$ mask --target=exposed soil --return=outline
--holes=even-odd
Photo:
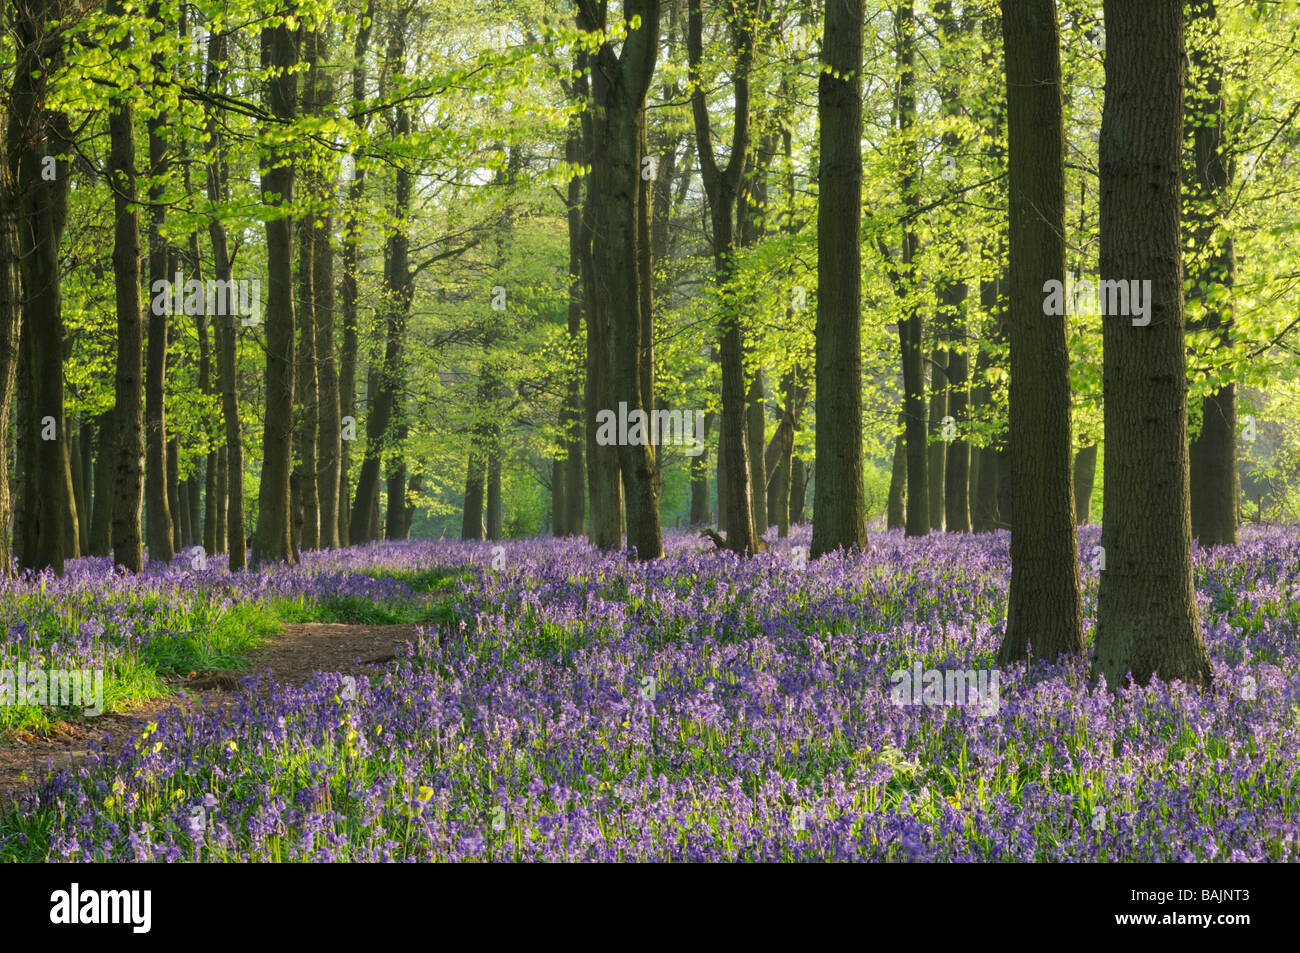
[[[416,625],[359,625],[324,623],[304,623],[285,625],[280,633],[250,655],[251,666],[242,674],[199,672],[190,677],[164,679],[171,689],[186,689],[186,700],[173,696],[155,699],[124,712],[60,722],[48,734],[23,731],[0,732],[0,800],[20,796],[52,771],[75,764],[86,757],[92,744],[106,749],[132,738],[144,723],[155,718],[174,705],[191,708],[227,706],[243,691],[241,681],[248,675],[264,675],[270,670],[269,685],[301,686],[319,671],[358,675],[375,673],[377,667],[394,661],[396,647],[416,637]]]

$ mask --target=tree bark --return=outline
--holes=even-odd
[[[302,195],[307,206],[297,224],[298,278],[297,321],[299,332],[296,394],[297,402],[295,442],[299,451],[294,472],[299,500],[294,516],[301,548],[307,550],[319,548],[321,524],[317,441],[320,424],[317,330],[316,298],[321,294],[316,285],[317,206],[322,200],[326,186],[318,165],[319,158],[308,155],[302,181]],[[300,106],[304,115],[321,115],[325,105],[318,87],[322,72],[319,59],[322,31],[303,29],[300,55],[306,64]]]
[[[476,443],[473,443],[470,450],[463,507],[461,538],[465,540],[482,540],[486,536],[483,517],[485,484],[485,472],[482,455]]]
[[[22,293],[21,320],[29,345],[30,402],[27,447],[33,466],[29,474],[27,511],[31,517],[24,530],[32,542],[24,568],[49,568],[61,575],[68,552],[68,521],[75,523],[75,501],[71,496],[67,424],[64,407],[63,346],[64,327],[61,306],[60,244],[66,217],[70,168],[65,160],[56,161],[54,182],[41,176],[45,157],[65,154],[70,136],[66,114],[48,109],[45,102],[47,76],[61,67],[65,57],[62,32],[51,25],[70,12],[68,4],[54,0],[19,0],[12,5],[10,29],[15,37],[13,79],[9,102],[8,159],[18,198],[16,223]],[[46,421],[53,421],[53,439],[45,439]]]
[[[1103,546],[1107,560],[1099,584],[1094,672],[1118,688],[1130,674],[1141,685],[1157,674],[1162,680],[1209,684],[1212,674],[1198,619],[1192,573],[1188,435],[1180,213],[1184,46],[1183,4],[1174,0],[1105,0],[1106,92],[1100,143],[1101,280],[1151,280],[1146,326],[1136,326],[1123,314],[1103,317],[1106,470],[1103,491]]]
[[[409,263],[409,221],[412,193],[412,174],[399,164],[394,173],[394,224],[385,242],[385,321],[387,337],[382,365],[377,376],[376,386],[370,395],[370,408],[366,423],[367,442],[352,509],[349,539],[352,545],[376,539],[377,530],[368,517],[378,506],[380,471],[395,414],[401,416],[400,400],[404,364],[403,345],[413,292],[413,278]],[[391,69],[400,72],[406,56],[406,15],[399,15],[394,23],[387,56]],[[394,136],[400,139],[411,135],[410,111],[402,105],[395,108]]]
[[[703,19],[700,0],[690,0],[688,7],[688,53],[692,91],[691,99],[700,171],[708,201],[715,266],[715,280],[722,294],[718,354],[721,366],[722,404],[719,437],[719,516],[728,549],[745,556],[759,551],[761,542],[755,520],[751,467],[762,463],[750,460],[746,405],[746,385],[743,365],[745,349],[739,309],[729,289],[735,271],[735,224],[750,138],[750,73],[754,48],[752,0],[743,0],[729,8],[728,25],[737,62],[732,73],[734,116],[730,156],[725,168],[717,164],[705,92],[698,78],[703,54]]]
[[[170,563],[176,552],[172,510],[169,499],[165,394],[168,328],[172,297],[169,292],[164,302],[157,299],[161,284],[169,288],[171,277],[168,273],[168,248],[163,233],[166,221],[165,189],[163,178],[169,171],[168,147],[164,132],[168,122],[167,113],[159,113],[147,119],[150,185],[149,191],[148,276],[151,297],[148,321],[148,344],[145,373],[145,406],[146,452],[145,488],[146,543],[150,561]],[[152,23],[153,41],[157,42],[165,32],[160,3],[154,0],[148,6],[148,18]],[[159,76],[166,70],[165,54],[158,52],[151,56],[151,66]]]
[[[904,392],[905,436],[907,455],[906,534],[911,537],[928,535],[931,523],[929,512],[930,499],[927,436],[922,316],[913,304],[905,304],[907,311],[898,323]],[[896,111],[899,131],[903,139],[900,186],[900,201],[909,219],[903,230],[902,259],[903,273],[895,285],[900,297],[907,298],[918,240],[913,224],[919,211],[917,147],[911,131],[916,117],[914,14],[911,0],[898,4],[895,19],[895,28],[899,81]]]
[[[245,569],[247,551],[244,513],[243,458],[237,375],[237,345],[235,308],[227,308],[227,314],[214,316],[214,326],[217,354],[217,375],[220,389],[224,439],[223,463],[224,467],[224,508],[218,511],[219,540],[223,540],[231,572]],[[209,202],[216,203],[224,199],[228,190],[228,173],[221,130],[215,108],[209,108],[205,119],[209,146],[206,167],[206,189]],[[224,85],[227,33],[218,30],[210,36],[205,84],[210,93],[220,92]],[[226,230],[219,217],[215,216],[209,221],[209,236],[213,253],[213,269],[217,281],[229,282],[232,277]]]
[[[862,119],[863,9],[861,0],[847,0],[827,7],[823,45],[824,66],[819,78],[818,294],[816,328],[816,406],[814,516],[811,555],[815,557],[838,550],[864,550],[867,544],[863,476],[861,380],[861,274],[859,233],[863,169],[861,153]]]
[[[651,416],[654,406],[650,354],[652,320],[649,256],[649,184],[642,175],[645,152],[645,105],[659,47],[660,0],[629,0],[622,11],[628,28],[619,53],[609,40],[595,53],[591,87],[595,106],[592,143],[592,175],[588,198],[594,209],[593,258],[595,290],[588,313],[589,335],[598,327],[597,338],[609,359],[600,376],[613,378],[596,384],[597,409],[617,412],[624,403],[629,416],[637,411]],[[638,560],[652,560],[664,555],[658,509],[657,450],[648,440],[637,444],[627,441],[616,447],[627,523],[627,544]],[[608,513],[604,513],[598,545],[608,548],[617,544]],[[603,8],[597,12],[592,3],[582,2],[587,18],[603,29]],[[609,507],[607,487],[601,489],[599,505]],[[608,465],[602,457],[601,475],[608,479]],[[629,27],[636,17],[640,19],[637,30]],[[593,521],[598,500],[593,493]]]
[[[22,293],[19,259],[18,217],[20,201],[10,160],[13,143],[11,139],[6,145],[7,154],[0,163],[0,422],[4,422],[0,429],[0,576],[9,576],[14,568],[9,544],[11,500],[8,463],[11,453],[9,420],[17,377],[22,305]]]
[[[1094,443],[1079,449],[1075,456],[1074,465],[1075,519],[1078,527],[1089,523],[1098,452],[1098,446]]]
[[[115,382],[115,405],[110,417],[115,433],[111,448],[113,490],[111,506],[104,509],[111,522],[111,542],[115,564],[135,573],[142,570],[141,512],[144,494],[145,435],[142,412],[143,380],[142,352],[144,325],[140,286],[140,245],[136,179],[134,119],[130,98],[123,96],[109,113],[110,149],[108,177],[113,186],[115,218],[113,255],[117,338]],[[124,13],[122,0],[111,0],[110,13],[120,16]],[[129,32],[114,46],[121,51],[129,49],[131,42]]]
[[[91,528],[87,554],[94,556],[109,556],[112,552],[112,520],[114,493],[113,463],[115,452],[116,427],[114,410],[111,408],[97,416],[95,429],[96,439],[96,457],[93,470],[94,485]]]
[[[1046,281],[1064,282],[1064,141],[1059,39],[1054,0],[1003,0],[1007,97],[1010,211],[1009,325],[1011,342],[1009,424],[1016,518],[1011,531],[1011,575],[1006,631],[997,657],[1001,664],[1033,657],[1054,663],[1061,654],[1081,654],[1085,651],[1079,590],[1079,569],[1072,494],[1069,358],[1065,315],[1044,315],[1043,300]]]
[[[1223,44],[1214,0],[1193,0],[1188,5],[1189,29],[1188,45],[1192,67],[1186,104],[1193,162],[1189,177],[1188,202],[1189,275],[1192,292],[1204,301],[1211,289],[1230,292],[1236,280],[1232,236],[1223,233],[1225,225],[1221,204],[1230,193],[1231,171],[1225,140],[1225,103],[1223,93]],[[1201,428],[1190,446],[1190,507],[1193,536],[1204,546],[1237,544],[1237,504],[1240,494],[1237,448],[1236,384],[1229,382],[1201,399]],[[1224,349],[1230,348],[1232,316],[1225,308],[1207,303],[1205,314],[1196,326],[1216,332]]]
[[[337,526],[340,546],[350,546],[351,509],[350,478],[352,440],[343,432],[349,424],[354,432],[356,424],[356,375],[358,344],[358,317],[357,312],[361,222],[360,208],[365,189],[366,171],[360,164],[362,157],[358,150],[352,153],[352,179],[348,191],[346,220],[341,251],[342,342],[339,355],[339,393],[340,439],[338,506]],[[375,0],[368,0],[354,44],[352,75],[352,110],[360,110],[367,97],[367,80],[366,59],[375,11]],[[360,124],[367,125],[364,117]]]
[[[261,181],[263,203],[275,213],[266,223],[268,290],[266,314],[266,342],[264,435],[257,524],[252,555],[254,567],[269,562],[295,562],[292,544],[290,487],[295,383],[295,315],[293,273],[293,222],[289,211],[294,203],[295,171],[287,145],[276,145],[262,164]],[[267,104],[270,114],[283,123],[297,117],[297,78],[298,48],[295,36],[284,23],[261,30],[261,64],[272,71],[267,83]]]

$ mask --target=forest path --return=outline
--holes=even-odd
[[[165,683],[174,691],[185,688],[187,697],[184,701],[173,695],[158,698],[123,712],[59,722],[50,733],[38,734],[21,730],[0,734],[0,801],[19,796],[53,772],[78,763],[86,757],[93,744],[107,750],[132,738],[146,722],[156,718],[172,706],[190,709],[230,706],[243,690],[240,681],[250,675],[270,675],[264,686],[303,684],[319,671],[358,675],[375,673],[376,668],[394,660],[396,647],[417,637],[417,627],[412,624],[384,625],[322,623],[290,623],[249,655],[250,667],[238,674],[201,672],[192,677],[164,678]]]

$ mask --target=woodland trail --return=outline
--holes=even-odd
[[[94,746],[107,750],[132,738],[143,724],[175,706],[187,709],[228,706],[245,690],[240,682],[247,676],[270,675],[260,683],[264,692],[278,685],[299,686],[319,672],[365,675],[394,660],[397,647],[416,638],[415,624],[381,625],[320,623],[285,624],[280,632],[250,654],[250,666],[242,673],[197,672],[192,676],[163,679],[171,690],[187,692],[184,700],[173,693],[122,712],[61,722],[46,734],[17,730],[0,735],[0,800],[19,797],[54,771],[80,763]]]

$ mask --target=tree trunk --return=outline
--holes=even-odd
[[[11,499],[8,462],[11,456],[10,429],[8,425],[17,376],[22,305],[22,293],[19,260],[18,220],[20,199],[16,191],[16,182],[7,156],[0,160],[0,422],[4,422],[0,429],[0,576],[9,576],[14,570],[9,543],[10,529]],[[12,140],[5,145],[12,146]]]
[[[1006,631],[997,658],[1002,665],[1031,656],[1053,663],[1061,655],[1085,652],[1079,591],[1079,568],[1072,493],[1069,357],[1065,315],[1044,315],[1043,299],[1046,281],[1065,282],[1064,143],[1059,37],[1054,0],[1003,0],[1007,94],[1010,212],[1009,328],[1011,341],[1009,427],[1016,518],[1011,531],[1011,574]]]
[[[76,510],[76,521],[73,527],[76,537],[78,554],[84,554],[88,547],[89,519],[90,508],[87,497],[89,489],[85,480],[82,463],[83,451],[83,436],[87,436],[85,424],[78,419],[75,424],[69,423],[69,460],[71,473],[72,493]]]
[[[948,416],[947,365],[947,350],[944,344],[948,331],[941,321],[936,321],[936,332],[940,335],[930,355],[929,406],[927,420],[927,470],[929,495],[928,512],[930,530],[942,532],[944,528],[944,503],[947,444],[942,438],[943,419]]]
[[[225,478],[224,509],[218,511],[218,524],[224,528],[224,535],[218,530],[218,540],[224,540],[230,571],[242,571],[246,565],[246,538],[244,510],[242,437],[238,399],[236,319],[235,308],[227,308],[227,314],[214,316],[218,375],[225,440],[223,458]],[[205,118],[209,147],[206,174],[206,188],[209,201],[216,204],[228,193],[227,168],[219,121],[215,109],[210,108]],[[210,39],[205,84],[210,93],[220,92],[224,82],[227,34],[222,31],[213,33]],[[229,282],[232,278],[226,231],[220,219],[214,216],[209,223],[209,235],[213,252],[213,267],[217,282]]]
[[[905,436],[907,455],[906,534],[911,537],[928,535],[931,524],[929,512],[930,499],[928,461],[922,316],[913,304],[906,304],[907,312],[898,324],[904,392]],[[912,1],[908,0],[898,5],[895,20],[899,82],[897,105],[898,128],[903,139],[900,187],[900,200],[909,220],[903,231],[902,259],[903,273],[895,287],[900,297],[907,297],[918,240],[913,225],[919,210],[917,146],[910,133],[916,114],[914,61],[915,25]]]
[[[173,553],[180,551],[184,544],[184,515],[180,498],[179,465],[178,455],[179,451],[177,438],[169,437],[166,448],[166,457],[167,463],[166,482],[169,512],[172,516],[172,533]]]
[[[956,436],[944,441],[943,499],[944,503],[944,527],[951,532],[970,532],[969,493],[970,447],[966,436],[969,432],[969,398],[966,305],[968,290],[964,279],[944,277],[938,285],[939,319],[949,346],[944,358],[947,401],[946,414],[952,418]],[[958,50],[951,49],[961,42],[961,33],[950,0],[936,0],[933,7],[935,17],[940,26],[944,54],[939,88],[942,116],[951,122],[959,121],[963,111],[961,91],[958,85],[965,69]],[[942,139],[945,156],[956,156],[962,149],[962,138],[952,127],[944,131]],[[962,263],[966,257],[966,245],[959,242],[958,249]]]
[[[104,510],[111,522],[111,541],[115,564],[136,573],[142,570],[141,510],[143,505],[145,440],[142,411],[143,383],[142,352],[144,325],[140,288],[140,245],[136,182],[134,120],[130,97],[123,97],[109,113],[110,149],[108,177],[113,184],[115,217],[113,254],[117,341],[114,409],[110,418],[115,432],[112,444],[112,503]],[[129,32],[114,46],[119,51],[129,50],[131,43]],[[120,16],[123,12],[123,0],[112,0],[110,12]]]
[[[719,358],[721,366],[722,408],[719,435],[719,517],[728,550],[745,555],[759,552],[761,542],[755,522],[751,466],[761,466],[761,461],[750,461],[746,405],[746,386],[743,363],[745,348],[738,307],[729,286],[734,274],[735,232],[734,225],[749,146],[750,73],[754,45],[752,0],[746,0],[729,8],[728,25],[737,62],[732,73],[734,116],[730,157],[725,168],[717,164],[705,92],[698,75],[703,54],[701,0],[690,0],[688,7],[688,55],[692,85],[692,108],[700,169],[709,206],[716,279],[723,303],[719,324]]]
[[[361,224],[359,211],[365,188],[365,170],[360,164],[362,157],[359,151],[353,151],[352,179],[348,192],[348,208],[341,252],[342,271],[341,286],[343,328],[339,362],[339,393],[340,439],[338,506],[337,526],[340,546],[350,546],[351,498],[349,486],[352,441],[343,430],[349,426],[355,431],[356,398],[355,385],[358,348],[358,316],[357,311]],[[367,101],[367,81],[366,58],[375,10],[375,0],[369,0],[355,40],[352,73],[352,109],[357,112]]]
[[[903,529],[905,525],[905,501],[907,470],[906,446],[903,435],[900,434],[895,438],[891,469],[891,479],[888,493],[886,511],[887,530]]]
[[[377,375],[376,386],[370,395],[370,408],[366,423],[367,442],[352,510],[348,537],[352,545],[377,539],[377,528],[370,517],[378,506],[380,469],[386,450],[386,439],[395,414],[401,416],[398,400],[402,390],[403,344],[413,291],[413,278],[409,263],[409,221],[412,193],[412,174],[399,164],[394,173],[394,224],[385,242],[385,321],[387,338],[382,366]],[[400,14],[394,24],[388,54],[389,66],[400,74],[406,57],[405,16]],[[399,138],[409,136],[411,129],[410,112],[404,105],[395,108],[394,134]]]
[[[568,374],[560,423],[563,457],[554,478],[559,489],[555,498],[563,503],[554,515],[554,530],[556,536],[581,535],[585,530],[585,496],[583,483],[584,461],[583,336],[584,314],[588,277],[584,275],[584,262],[591,262],[590,233],[584,226],[584,208],[583,197],[587,176],[574,175],[568,184],[567,215],[569,250],[568,312],[567,321],[569,352]],[[591,121],[585,110],[582,115],[571,120],[566,141],[566,160],[575,166],[586,164],[590,149]],[[589,93],[587,51],[580,50],[575,53],[575,80],[568,93],[572,100],[585,104]]]
[[[295,182],[294,167],[287,143],[274,146],[262,164],[261,182],[263,203],[278,211],[266,224],[268,290],[266,314],[266,340],[264,436],[258,514],[252,556],[254,567],[267,562],[293,563],[290,490],[295,380],[295,317],[293,271],[293,225],[291,216],[283,212],[284,206],[293,207]],[[297,75],[298,49],[295,34],[284,23],[261,30],[261,63],[278,71],[267,83],[267,105],[272,116],[283,122],[294,120],[297,112]]]
[[[30,345],[29,456],[33,465],[29,475],[27,511],[30,517],[23,531],[31,540],[30,560],[23,560],[24,568],[50,568],[61,575],[68,552],[68,520],[75,522],[75,502],[71,497],[67,423],[64,410],[63,331],[59,253],[67,208],[70,167],[65,160],[56,161],[54,182],[41,176],[45,157],[66,154],[70,135],[66,114],[49,110],[45,103],[47,75],[60,69],[65,57],[62,32],[51,25],[71,12],[67,3],[48,0],[19,0],[11,6],[9,28],[13,35],[14,79],[9,102],[8,158],[15,181],[18,261],[22,287],[21,322]]]
[[[690,514],[690,523],[694,526],[706,525],[713,522],[709,488],[708,452],[707,448],[709,433],[715,416],[711,411],[705,414],[704,433],[704,446],[701,453],[691,458],[690,466],[691,505]]]
[[[643,0],[625,5],[624,16],[641,18],[637,29],[628,29],[619,54],[608,40],[596,52],[592,86],[595,111],[592,142],[592,174],[588,200],[594,207],[593,273],[596,287],[588,310],[589,334],[599,326],[598,338],[609,358],[601,375],[613,380],[597,383],[597,409],[617,413],[624,403],[629,417],[637,412],[653,414],[653,385],[648,358],[653,316],[649,304],[649,183],[642,178],[646,97],[658,54],[660,0]],[[647,440],[640,443],[624,442],[616,448],[626,510],[628,545],[642,561],[664,555],[658,510],[656,448]],[[602,518],[599,546],[611,547],[610,519],[608,512]],[[607,488],[602,488],[600,506],[609,507]],[[593,521],[598,500],[593,493]],[[603,407],[598,401],[612,397]]]
[[[166,221],[165,186],[162,178],[169,171],[168,145],[164,134],[168,121],[167,113],[159,113],[147,119],[150,185],[148,196],[150,207],[148,235],[148,276],[151,298],[148,321],[148,343],[145,378],[146,467],[145,473],[146,543],[150,561],[171,562],[175,553],[173,517],[169,499],[165,394],[168,324],[172,309],[171,277],[168,273],[168,248],[163,233]],[[155,0],[148,7],[148,17],[153,23],[154,43],[165,33],[160,4]],[[165,56],[159,51],[151,56],[151,66],[160,76],[166,71]],[[166,293],[166,300],[159,300],[159,293]]]
[[[320,547],[320,496],[318,490],[318,466],[317,437],[320,430],[316,299],[319,293],[315,284],[315,252],[317,245],[316,211],[313,207],[297,221],[298,274],[296,311],[299,334],[297,363],[295,444],[298,450],[294,474],[299,500],[294,516],[301,548],[311,550]],[[301,41],[301,55],[306,64],[300,105],[304,115],[320,115],[324,107],[318,88],[322,70],[318,61],[321,31],[304,29]],[[314,204],[320,201],[326,185],[312,158],[302,177],[302,193],[305,201]]]
[[[484,508],[485,474],[482,456],[476,443],[473,443],[470,450],[464,499],[461,538],[465,540],[482,540],[485,536],[483,513]]]
[[[808,396],[802,367],[796,366],[785,374],[782,384],[785,404],[777,431],[765,455],[764,469],[771,475],[767,489],[768,495],[767,508],[770,519],[775,519],[779,538],[788,538],[790,522],[790,502],[793,448],[803,406]]]
[[[1091,507],[1098,452],[1098,446],[1094,443],[1079,449],[1075,456],[1074,463],[1075,521],[1078,526],[1086,525],[1090,520]]]
[[[486,539],[497,540],[503,538],[503,506],[501,476],[501,459],[499,434],[494,432],[492,445],[488,458],[488,466],[486,490],[486,510],[485,521]]]
[[[112,553],[112,521],[114,490],[113,468],[116,429],[114,409],[110,408],[98,416],[95,429],[96,437],[92,515],[90,535],[87,551],[89,555],[103,557]]]
[[[205,553],[211,554],[220,551],[217,536],[217,514],[219,506],[223,503],[218,488],[219,446],[215,442],[210,444],[204,463],[204,491],[202,525],[202,543]],[[199,348],[199,389],[202,394],[216,397],[219,406],[219,389],[213,383],[211,349],[208,333],[208,318],[206,314],[199,314],[194,316]],[[198,240],[196,235],[192,237],[192,252],[197,256]]]
[[[1118,688],[1129,674],[1143,685],[1157,672],[1162,680],[1209,684],[1212,674],[1197,615],[1192,569],[1182,260],[1179,229],[1183,99],[1183,4],[1174,0],[1105,0],[1106,94],[1100,143],[1101,280],[1151,280],[1143,327],[1122,314],[1103,317],[1105,444],[1102,545],[1107,559],[1099,584],[1094,672]]]
[[[215,517],[216,523],[214,553],[227,553],[227,515],[229,506],[228,475],[228,467],[226,449],[223,444],[217,451],[217,462],[216,493],[217,501]]]
[[[1214,0],[1194,0],[1188,6],[1191,27],[1188,43],[1192,68],[1188,80],[1188,109],[1193,165],[1189,175],[1188,218],[1188,272],[1193,293],[1204,301],[1211,290],[1230,292],[1235,281],[1232,237],[1224,233],[1224,215],[1220,207],[1231,186],[1229,157],[1225,144],[1225,103],[1222,91],[1223,44]],[[1201,399],[1202,427],[1190,446],[1190,510],[1193,536],[1204,546],[1236,544],[1237,538],[1236,509],[1240,491],[1237,457],[1236,385],[1232,381]],[[1220,307],[1207,303],[1206,311],[1196,327],[1216,331],[1225,350],[1231,347],[1231,316]]]
[[[801,457],[796,456],[792,458],[791,471],[791,521],[792,525],[802,524],[806,522],[805,510],[806,504],[806,464]]]
[[[819,140],[818,285],[816,329],[816,403],[814,517],[811,555],[815,557],[835,551],[865,549],[867,544],[863,477],[861,379],[861,266],[859,233],[863,170],[861,151],[862,123],[863,9],[861,0],[848,0],[827,6],[823,47],[824,68],[820,73],[818,91]]]

